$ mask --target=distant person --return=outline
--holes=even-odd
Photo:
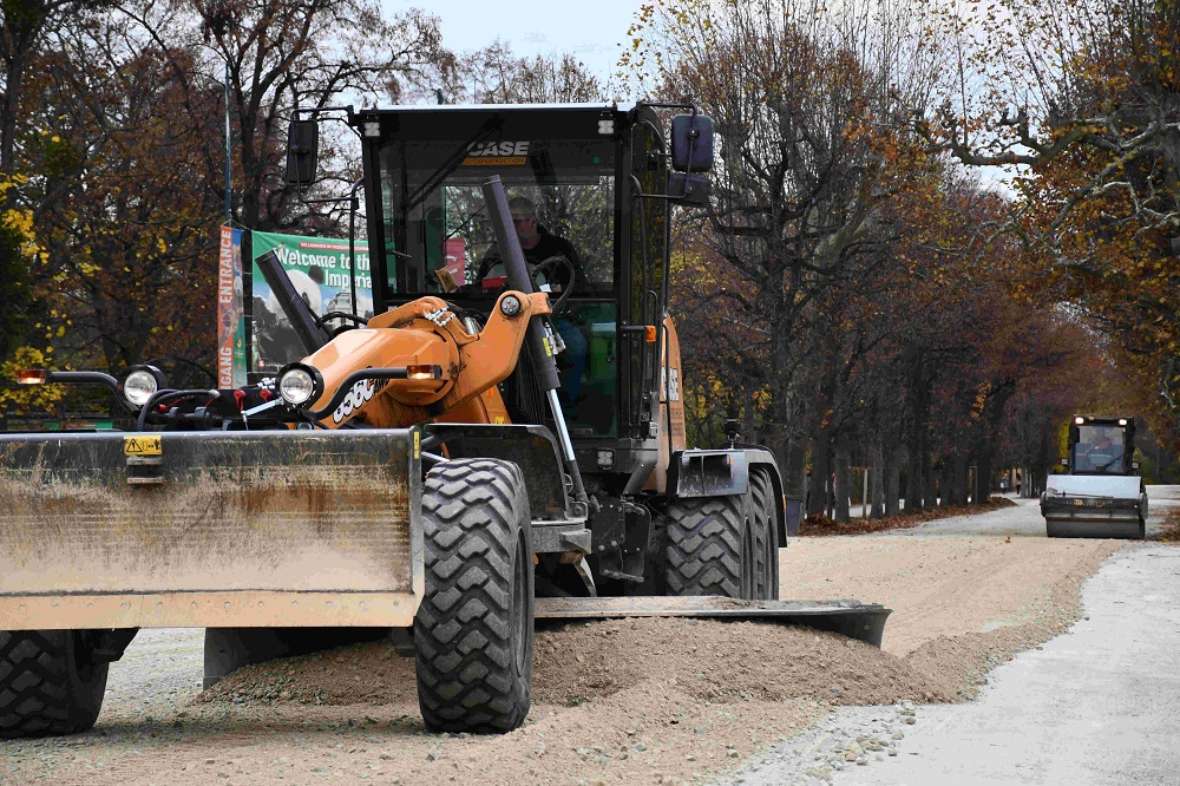
[[[1021,472],[1018,468],[1015,473],[1015,485],[1017,496],[1021,496],[1022,486],[1022,477]]]

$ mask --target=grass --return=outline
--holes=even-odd
[[[810,536],[859,535],[897,529],[911,528],[933,520],[955,516],[976,514],[1016,505],[1012,500],[1005,497],[991,496],[985,504],[977,505],[936,507],[917,512],[907,513],[876,519],[854,518],[845,523],[838,523],[824,516],[810,516],[804,519],[800,526],[799,535]],[[1180,541],[1180,531],[1176,537]]]

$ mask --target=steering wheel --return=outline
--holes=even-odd
[[[328,329],[328,321],[337,320],[344,322],[350,321],[356,324],[340,324],[330,331],[330,337],[334,337],[348,330],[367,326],[368,320],[359,316],[348,312],[332,311],[325,314],[315,319],[315,324],[322,329]]]
[[[561,295],[551,306],[554,316],[560,312],[573,290],[576,276],[573,262],[563,255],[554,255],[543,260],[532,268],[531,275],[537,290],[541,291],[541,282],[547,283],[555,279],[555,273],[562,270],[565,274],[565,282]]]

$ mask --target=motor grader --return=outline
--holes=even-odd
[[[352,637],[389,637],[415,658],[422,716],[430,730],[500,732],[518,727],[529,711],[534,621],[663,614],[774,620],[832,630],[879,645],[887,609],[854,601],[780,602],[778,549],[785,544],[783,481],[770,451],[737,442],[706,450],[686,445],[679,344],[668,308],[670,216],[673,206],[705,202],[713,147],[711,122],[691,107],[641,106],[410,107],[342,112],[361,140],[365,215],[373,278],[373,317],[313,313],[270,258],[263,271],[305,349],[273,376],[235,390],[171,389],[155,367],[134,367],[120,379],[96,372],[27,372],[25,382],[105,383],[126,405],[133,423],[124,433],[0,435],[0,737],[72,733],[95,724],[108,668],[142,627],[204,627],[206,684],[243,664],[322,647]],[[315,181],[319,113],[292,123],[287,177],[300,186]],[[515,221],[534,221],[571,250],[560,258],[530,259]]]

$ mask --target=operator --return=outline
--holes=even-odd
[[[560,293],[573,286],[573,291],[587,293],[589,285],[579,257],[571,243],[564,238],[549,232],[540,222],[535,204],[525,196],[515,196],[508,201],[514,227],[530,272],[547,260],[556,257],[567,259],[570,265],[556,264],[546,270],[547,283],[551,292]],[[558,357],[560,367],[561,387],[559,394],[564,407],[573,409],[578,401],[588,357],[588,342],[578,325],[570,319],[555,315],[552,324],[566,345],[566,349]],[[476,278],[477,283],[493,275],[503,275],[503,264],[494,246],[481,260]],[[569,281],[571,269],[573,273],[573,281]]]
[[[1089,457],[1094,469],[1103,470],[1109,470],[1121,463],[1123,456],[1122,446],[1111,438],[1110,434],[1106,431],[1101,431],[1089,451]]]
[[[569,241],[548,231],[539,221],[535,204],[525,196],[515,196],[508,201],[514,227],[527,263],[531,269],[550,258],[559,257],[568,260],[574,272],[574,290],[586,293],[587,284],[579,256]],[[504,275],[498,251],[494,248],[481,260],[475,281],[482,281],[489,276]],[[564,265],[556,266],[549,282],[553,292],[560,292],[569,286],[568,271]]]

